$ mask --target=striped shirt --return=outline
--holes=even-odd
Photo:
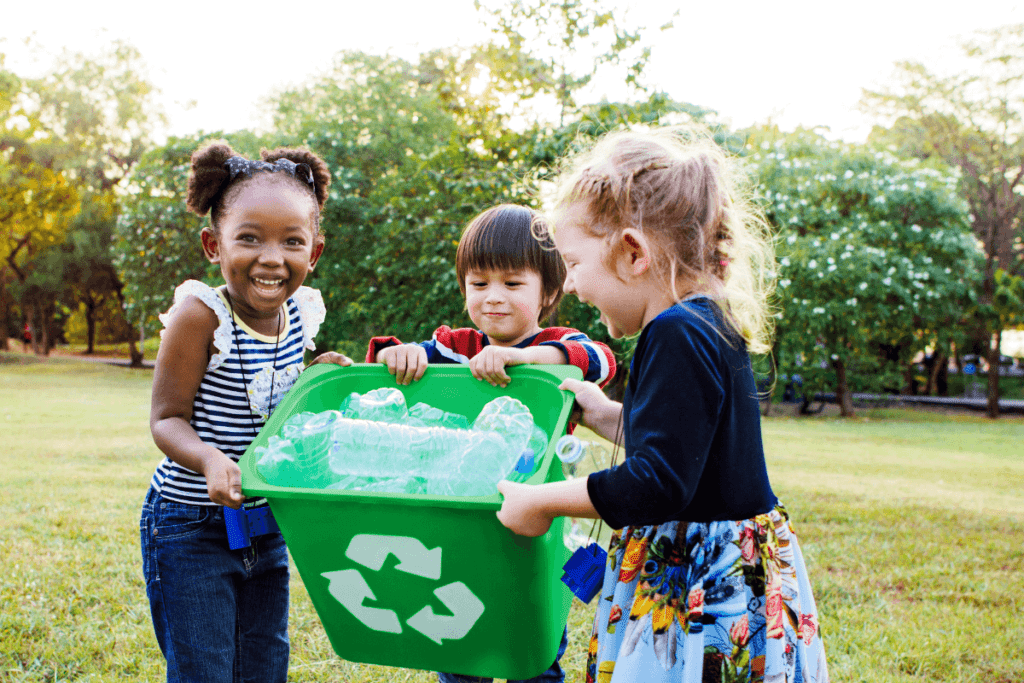
[[[291,297],[286,304],[286,326],[279,337],[270,337],[256,333],[235,316],[229,350],[215,367],[208,368],[195,395],[190,424],[202,441],[217,448],[237,462],[265,422],[266,418],[294,382],[303,367],[304,335],[299,308]],[[205,477],[182,466],[165,457],[156,469],[150,485],[163,497],[177,502],[206,506],[216,505],[208,498]],[[230,323],[226,307],[211,306],[223,324],[225,319]],[[217,290],[217,296],[224,301],[221,293]],[[215,302],[203,301],[208,305]]]
[[[614,376],[616,367],[614,354],[606,344],[590,340],[585,333],[571,328],[549,327],[517,344],[515,348],[526,348],[534,346],[554,346],[563,352],[569,364],[579,367],[583,373],[585,381],[594,382],[603,387]],[[452,329],[447,326],[441,326],[435,331],[431,340],[417,343],[427,351],[428,363],[453,363],[466,364],[486,346],[490,344],[488,337],[478,330],[467,328]],[[366,362],[371,363],[376,362],[377,353],[387,347],[402,344],[400,340],[392,336],[373,337],[368,346]]]

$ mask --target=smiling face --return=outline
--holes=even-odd
[[[467,310],[473,322],[489,339],[495,346],[513,346],[541,331],[538,321],[539,313],[551,299],[545,300],[543,296],[542,281],[540,274],[533,270],[505,271],[493,269],[481,270],[471,269],[466,274],[465,285]]]
[[[580,301],[594,306],[601,311],[601,321],[607,326],[611,338],[620,338],[638,333],[647,321],[645,317],[649,292],[645,283],[630,278],[634,266],[628,250],[617,249],[614,254],[610,251],[612,247],[605,238],[590,233],[586,227],[589,217],[581,207],[573,204],[559,215],[554,236],[555,244],[565,263],[567,274],[563,288],[566,293],[574,294]]]
[[[231,201],[216,233],[208,228],[202,232],[204,251],[211,262],[219,264],[235,311],[255,330],[262,333],[275,334],[280,309],[313,269],[323,249],[323,242],[314,232],[312,207],[313,197],[294,185],[274,176],[263,175],[246,184]]]

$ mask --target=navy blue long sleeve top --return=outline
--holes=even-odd
[[[699,297],[674,305],[656,317],[642,330],[632,361],[623,403],[623,429],[626,457],[621,465],[589,475],[588,492],[597,512],[612,528],[657,524],[675,520],[696,522],[746,519],[769,511],[778,503],[768,479],[762,443],[757,389],[745,345],[724,321],[720,309],[707,298]]]

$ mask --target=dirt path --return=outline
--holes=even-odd
[[[48,356],[37,356],[31,352],[31,345],[26,352],[22,340],[14,338],[8,338],[9,353],[33,357],[40,361],[46,361],[49,357],[70,358],[81,361],[103,363],[125,367],[130,367],[130,359],[127,352],[127,344],[123,355],[119,352],[110,353],[107,349],[102,353],[87,354],[64,347],[55,347]],[[155,360],[146,358],[143,362],[143,369],[153,369]]]

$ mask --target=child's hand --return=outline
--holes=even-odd
[[[240,508],[244,500],[241,488],[241,472],[237,464],[221,452],[219,457],[208,463],[203,472],[207,483],[208,495],[212,502],[236,509]]]
[[[622,411],[622,405],[608,398],[596,383],[571,379],[565,379],[560,385],[560,389],[570,391],[575,394],[575,406],[570,420],[589,428],[601,436],[611,441],[615,440]]]
[[[394,375],[398,384],[407,385],[414,381],[420,380],[428,366],[427,355],[425,349],[417,344],[403,344],[386,348],[380,351],[375,358],[377,362],[386,364],[390,374]]]
[[[497,491],[502,494],[504,498],[501,509],[496,513],[500,522],[516,534],[531,537],[541,536],[548,531],[554,518],[543,511],[538,495],[538,487],[503,480],[497,483]]]
[[[510,378],[505,371],[506,366],[518,365],[528,362],[523,349],[511,347],[503,347],[490,345],[485,347],[469,361],[469,366],[473,376],[478,379],[489,382],[492,386],[499,386],[503,388],[508,385]]]
[[[308,367],[320,363],[330,363],[337,364],[341,366],[349,366],[353,364],[352,359],[340,353],[328,351],[319,355],[310,362]]]

